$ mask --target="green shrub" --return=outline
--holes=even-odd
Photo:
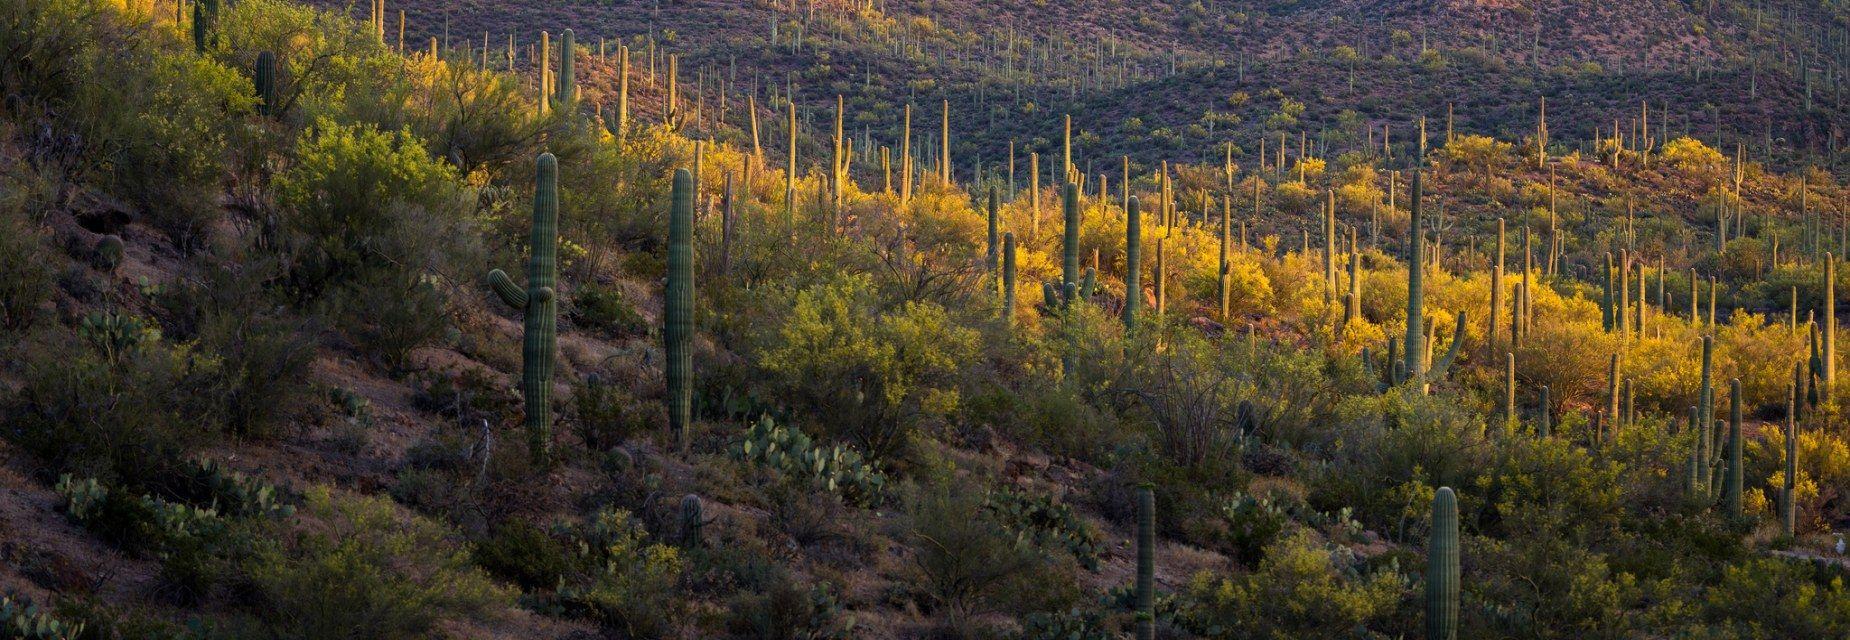
[[[54,470],[113,482],[134,478],[178,460],[222,425],[211,391],[221,376],[222,361],[188,346],[171,345],[140,328],[132,348],[123,349],[122,331],[97,331],[97,347],[80,346],[67,337],[43,335],[22,344],[22,385],[8,406],[8,427],[3,434],[47,462]],[[120,350],[108,351],[102,345],[114,344]]]
[[[1217,578],[1207,573],[1197,574],[1178,597],[1177,623],[1191,633],[1208,638],[1313,638],[1360,637],[1357,632],[1385,622],[1386,617],[1396,612],[1399,602],[1410,594],[1410,582],[1394,570],[1363,573],[1346,548],[1322,545],[1307,533],[1283,537],[1268,553],[1256,572],[1237,576]]]
[[[920,605],[950,629],[961,629],[986,612],[1014,612],[1033,604],[1033,598],[1043,595],[1046,563],[1030,545],[1019,542],[994,516],[983,510],[975,495],[946,486],[915,497],[908,506],[903,537],[911,543],[913,551],[907,579],[912,593]]]
[[[258,603],[257,612],[273,637],[307,639],[369,637],[416,637],[430,633],[439,620],[482,618],[511,601],[508,594],[473,568],[468,545],[442,525],[401,512],[387,498],[337,496],[327,488],[317,487],[307,492],[301,514],[306,522],[274,522],[267,531],[275,540],[256,549],[243,565]]]
[[[839,280],[798,290],[780,292],[770,308],[788,310],[784,316],[766,323],[761,337],[759,362],[795,403],[841,436],[847,437],[877,459],[894,452],[923,418],[948,415],[956,409],[960,396],[956,385],[962,361],[977,348],[977,332],[953,323],[944,308],[931,303],[909,302],[885,311],[866,276],[843,276]]]
[[[526,520],[513,520],[495,528],[492,535],[475,547],[475,561],[492,575],[512,582],[527,590],[550,589],[556,587],[571,569],[571,551],[562,543],[537,526]]]
[[[37,225],[29,221],[22,208],[25,203],[12,203],[6,192],[11,186],[5,182],[6,176],[0,175],[0,272],[8,275],[0,280],[0,329],[16,330],[26,327],[38,314],[40,305],[49,298],[54,286],[53,256],[43,245],[45,235]]]
[[[843,611],[841,603],[826,583],[809,588],[790,580],[781,580],[761,594],[743,593],[731,607],[727,626],[736,636],[766,640],[843,640],[854,637],[855,617]]]
[[[576,322],[599,330],[613,337],[624,337],[646,335],[651,327],[625,296],[620,288],[595,284],[588,284],[578,289],[573,297],[570,315]]]
[[[575,568],[556,594],[557,603],[567,611],[590,619],[627,637],[665,637],[686,605],[675,589],[686,565],[678,549],[668,545],[648,542],[644,529],[626,511],[606,509],[598,512],[575,535],[578,545]]]

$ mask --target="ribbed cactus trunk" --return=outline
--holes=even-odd
[[[1549,385],[1541,385],[1536,425],[1536,434],[1538,438],[1547,439],[1551,436],[1551,416],[1550,409],[1551,403]]]
[[[677,169],[673,178],[668,244],[667,279],[665,286],[664,349],[668,412],[671,430],[678,439],[682,450],[686,451],[690,443],[690,428],[692,421],[692,341],[694,296],[692,239],[694,187],[692,174],[686,169]]]
[[[1506,364],[1504,376],[1504,386],[1501,401],[1501,415],[1506,433],[1512,432],[1516,424],[1516,396],[1515,357],[1513,352],[1506,352]]]
[[[987,239],[986,262],[988,270],[992,275],[998,266],[999,234],[999,227],[998,216],[999,206],[997,188],[992,184],[988,189],[986,206],[987,222]]]
[[[1484,332],[1484,342],[1488,342],[1493,354],[1497,349],[1497,322],[1502,314],[1502,259],[1504,259],[1504,218],[1497,218],[1497,251],[1491,255],[1491,313],[1489,313],[1489,331]]]
[[[1011,231],[1003,236],[1002,264],[1003,296],[1003,316],[1004,320],[1011,323],[1015,315],[1017,282],[1016,277],[1016,247],[1014,235]]]
[[[1423,190],[1421,172],[1416,169],[1411,176],[1411,202],[1408,247],[1405,258],[1407,270],[1408,296],[1404,345],[1403,364],[1406,380],[1418,380],[1423,374],[1425,347],[1423,303],[1423,271],[1424,257],[1422,211]]]
[[[219,0],[195,0],[193,12],[192,35],[195,46],[196,52],[203,53],[213,44],[215,37],[216,22],[218,17]]]
[[[1078,188],[1075,183],[1067,182],[1063,192],[1064,227],[1062,284],[1078,284],[1080,276],[1079,244],[1080,232],[1080,214],[1078,202]],[[1070,294],[1065,300],[1069,303],[1073,300]]]
[[[1713,362],[1713,336],[1705,335],[1701,338],[1702,348],[1699,398],[1698,411],[1695,426],[1698,431],[1696,443],[1698,460],[1697,467],[1697,475],[1705,486],[1710,473],[1710,464],[1715,448],[1712,442],[1713,408],[1714,389],[1712,380]]]
[[[498,296],[510,306],[524,310],[523,366],[521,388],[525,404],[525,421],[530,457],[535,465],[546,464],[552,437],[551,397],[556,348],[556,301],[555,297],[558,200],[556,157],[546,152],[536,160],[536,179],[526,285],[524,289],[514,284],[504,271],[495,268],[489,275],[489,283]]]
[[[1819,395],[1821,400],[1827,402],[1831,399],[1835,377],[1835,262],[1833,253],[1827,252],[1825,256],[1824,275],[1824,292],[1822,338],[1822,359],[1821,382]]]
[[[1153,490],[1148,484],[1137,488],[1137,517],[1136,544],[1137,562],[1135,587],[1136,633],[1138,640],[1155,640],[1154,599],[1154,580],[1155,510]]]
[[[1727,467],[1724,482],[1724,503],[1727,514],[1738,519],[1743,513],[1743,470],[1742,466],[1743,444],[1741,440],[1743,391],[1740,379],[1736,378],[1730,381],[1730,403],[1727,451]]]
[[[1788,400],[1788,414],[1785,433],[1784,471],[1780,495],[1781,520],[1782,534],[1789,538],[1796,534],[1797,509],[1794,499],[1796,480],[1798,444],[1798,412],[1802,400],[1800,394],[1803,365],[1795,365],[1792,384]]]
[[[562,33],[559,45],[559,59],[558,78],[556,83],[554,101],[558,105],[569,105],[576,100],[575,67],[575,40],[574,31],[568,28]]]
[[[1453,489],[1441,486],[1436,492],[1432,505],[1432,523],[1425,580],[1426,632],[1426,640],[1456,640],[1459,608],[1459,585],[1461,576],[1457,503]]]
[[[1125,298],[1123,308],[1123,321],[1127,335],[1135,330],[1138,309],[1142,301],[1141,268],[1141,220],[1139,199],[1135,196],[1130,196],[1127,201],[1126,216],[1126,269],[1124,277],[1125,289]]]
[[[272,52],[262,51],[257,55],[253,72],[253,82],[258,101],[258,112],[263,116],[273,117],[279,114],[276,83],[277,69],[276,58]]]

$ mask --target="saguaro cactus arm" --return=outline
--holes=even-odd
[[[1425,380],[1430,381],[1444,378],[1449,369],[1456,360],[1461,350],[1461,346],[1464,341],[1467,318],[1466,312],[1462,310],[1455,315],[1455,328],[1453,338],[1444,356],[1425,373]]]
[[[488,283],[490,287],[505,304],[517,309],[525,309],[528,302],[528,296],[524,289],[512,281],[510,277],[502,270],[497,268],[488,273]]]

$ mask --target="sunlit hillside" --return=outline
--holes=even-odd
[[[1844,91],[1850,13],[1834,2],[1072,2],[904,0],[356,4],[283,0],[17,0],[0,11],[0,640],[466,638],[1493,639],[1850,638],[1850,449],[1838,363],[1840,261],[1850,250]]]

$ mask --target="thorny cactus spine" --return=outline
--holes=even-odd
[[[669,232],[667,279],[665,286],[664,353],[666,358],[667,396],[670,428],[685,451],[689,443],[689,430],[692,420],[692,355],[691,351],[693,304],[693,176],[687,169],[677,169],[673,179]]]
[[[1460,564],[1457,502],[1453,490],[1448,487],[1439,487],[1432,502],[1432,524],[1425,581],[1426,640],[1456,640],[1459,603]]]
[[[544,464],[551,439],[551,396],[556,346],[556,302],[555,298],[557,219],[558,214],[557,161],[551,153],[544,153],[536,161],[535,193],[527,272],[527,285],[524,289],[514,284],[504,271],[495,268],[489,275],[489,285],[508,306],[524,310],[523,368],[521,386],[526,412],[525,422],[530,454],[535,464]]]

